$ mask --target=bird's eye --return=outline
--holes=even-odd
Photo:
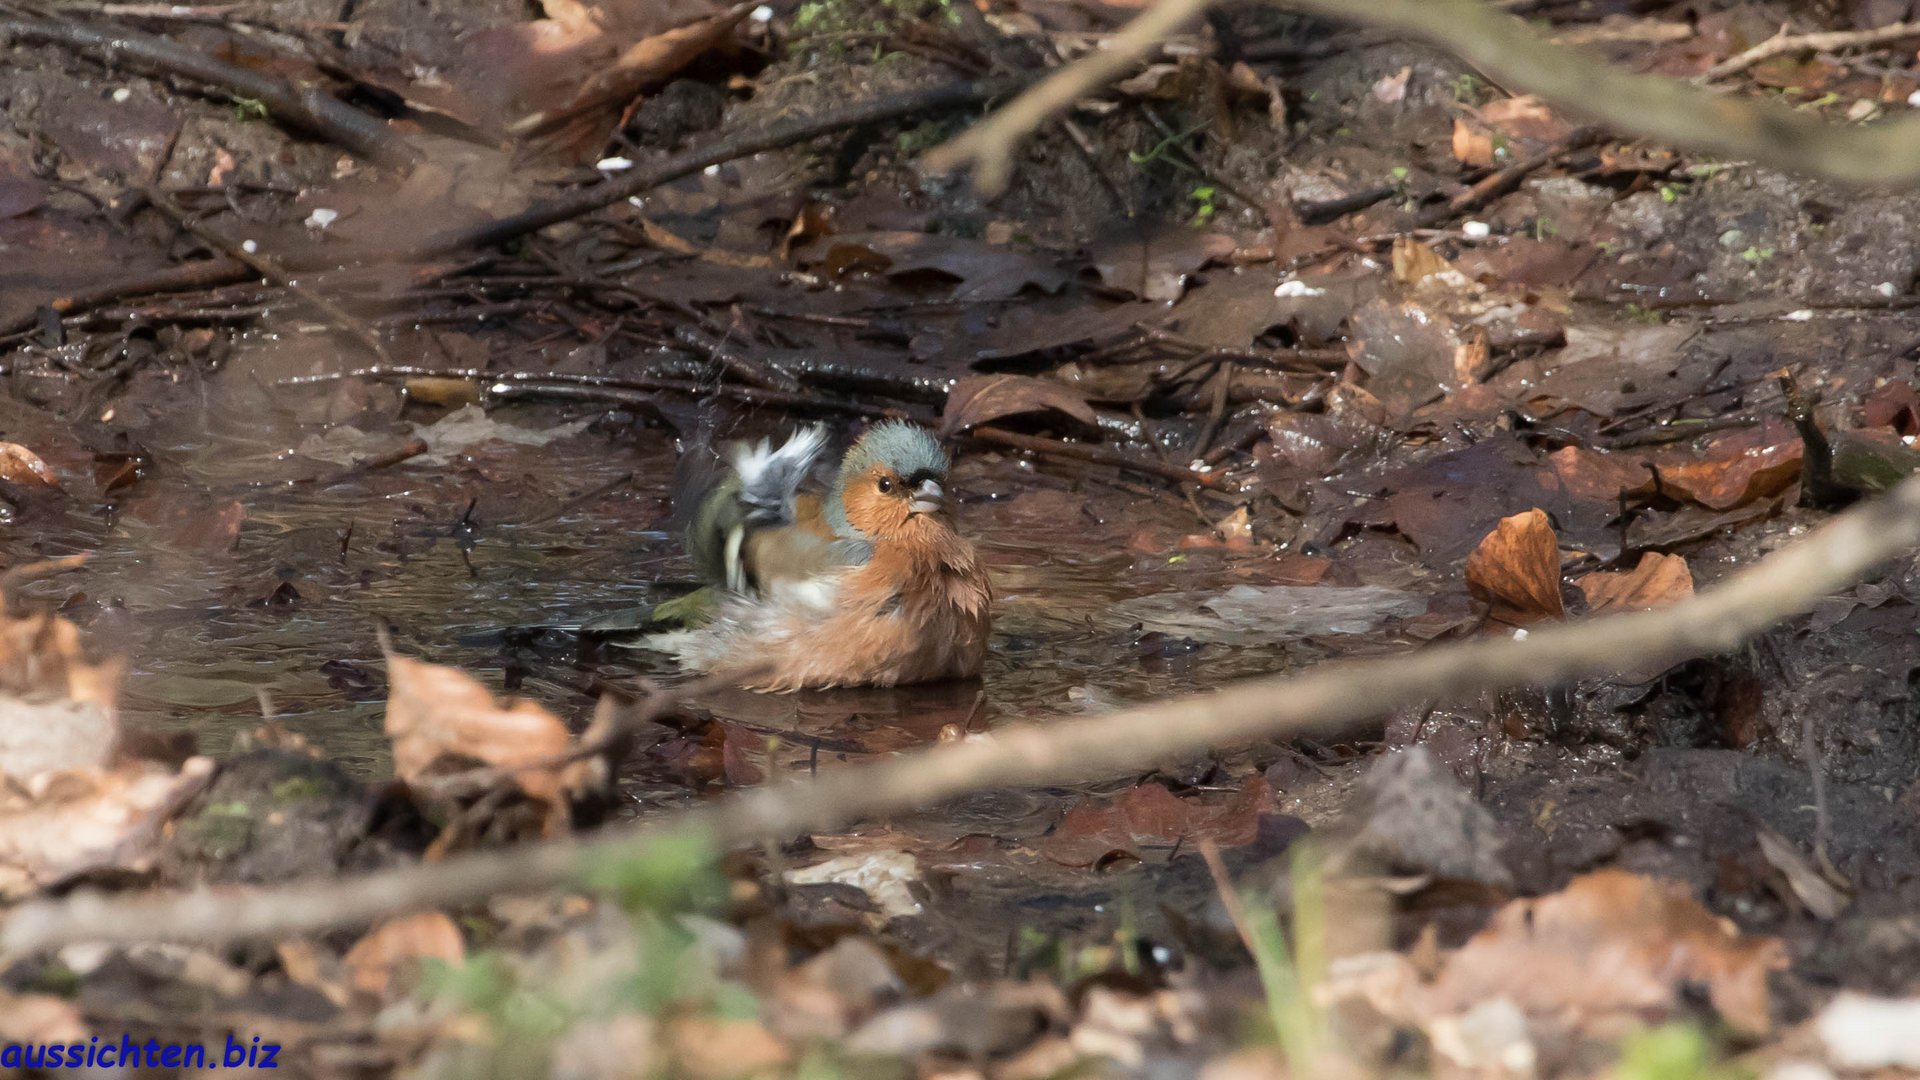
[[[893,484],[890,478],[883,477],[878,479],[877,484],[878,490],[883,494],[891,492]]]

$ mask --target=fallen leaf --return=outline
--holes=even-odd
[[[0,609],[0,712],[6,719],[0,726],[0,773],[22,781],[44,773],[105,765],[113,755],[119,739],[117,712],[119,687],[125,664],[117,658],[94,663],[85,657],[78,626],[51,613],[16,617]]]
[[[1090,428],[1098,427],[1097,415],[1085,399],[1073,390],[1053,380],[1023,375],[1002,374],[966,377],[957,381],[949,393],[942,416],[941,433],[943,437],[1009,416],[1051,411],[1065,415]]]
[[[1711,1004],[1730,1025],[1747,1034],[1764,1034],[1771,1026],[1768,973],[1786,967],[1785,945],[1777,938],[1743,936],[1732,924],[1708,911],[1681,886],[1657,882],[1619,869],[1606,869],[1577,878],[1558,894],[1510,902],[1498,911],[1487,926],[1447,959],[1425,998],[1428,1017],[1456,1016],[1477,1004],[1503,997],[1512,1001],[1532,1020],[1608,1029],[1608,1022],[1679,1009],[1690,985],[1705,985]]]
[[[776,1073],[791,1060],[792,1052],[789,1046],[766,1029],[757,1019],[728,1019],[683,1012],[668,1022],[667,1041],[673,1060],[673,1068],[661,1070],[670,1075],[681,1075],[693,1080],[729,1080]]]
[[[1491,134],[1468,124],[1464,119],[1455,118],[1451,141],[1451,149],[1454,157],[1463,164],[1483,168],[1492,166],[1494,160],[1494,148]]]
[[[354,984],[358,989],[384,997],[399,974],[425,960],[438,960],[454,966],[463,963],[465,958],[464,943],[459,929],[448,916],[435,910],[388,921],[375,928],[359,940],[345,955],[344,962],[352,974]]]
[[[140,868],[151,856],[162,820],[203,787],[213,771],[210,758],[193,758],[178,773],[153,763],[130,762],[111,768],[88,767],[41,773],[25,784],[0,786],[0,895],[19,896],[87,869]]]
[[[977,301],[1008,299],[1031,287],[1047,293],[1057,292],[1072,280],[1070,275],[1043,256],[955,236],[896,230],[843,234],[827,238],[800,250],[802,263],[816,266],[830,277],[841,278],[860,273],[876,273],[896,282],[921,278],[953,282],[947,299]]]
[[[1503,519],[1466,560],[1465,580],[1472,595],[1491,604],[1493,620],[1519,628],[1539,621],[1562,619],[1564,610],[1560,589],[1560,561],[1555,533],[1546,512],[1537,508]]]
[[[0,479],[24,486],[42,486],[56,490],[61,490],[61,484],[51,469],[37,454],[20,444],[9,442],[0,442]]]
[[[1799,479],[1804,448],[1801,439],[1784,420],[1770,418],[1762,424],[1712,440],[1698,453],[1679,450],[1653,457],[1661,487],[1713,510],[1728,509],[1777,494]]]
[[[1492,101],[1479,110],[1480,118],[1500,133],[1512,139],[1522,139],[1545,143],[1557,142],[1571,134],[1575,126],[1560,117],[1541,99],[1531,94]]]
[[[1159,783],[1139,784],[1112,798],[1089,800],[1071,808],[1041,846],[1046,855],[1068,865],[1089,866],[1117,851],[1137,858],[1144,847],[1186,845],[1208,838],[1225,847],[1245,846],[1257,838],[1261,813],[1271,809],[1272,795],[1264,777],[1257,775],[1238,792],[1226,798],[1204,793],[1181,798]]]
[[[1580,576],[1572,582],[1585,595],[1590,614],[1647,610],[1667,605],[1693,596],[1693,582],[1685,558],[1679,555],[1647,552],[1633,569],[1619,572],[1599,571]]]
[[[589,762],[541,765],[569,751],[572,742],[563,722],[532,700],[517,699],[502,706],[480,682],[458,670],[388,653],[390,689],[384,729],[392,741],[396,773],[409,784],[477,762],[509,772],[513,783],[530,797],[547,805],[544,832],[551,837],[565,831],[568,798],[588,784]]]
[[[886,918],[900,918],[919,914],[923,908],[910,886],[921,879],[919,864],[913,855],[904,851],[883,850],[837,857],[808,867],[787,871],[784,876],[789,884],[800,885],[834,883],[852,886],[866,894]]]
[[[1427,244],[1407,237],[1402,237],[1394,241],[1391,253],[1394,280],[1404,284],[1415,284],[1430,276],[1452,270],[1452,264]]]

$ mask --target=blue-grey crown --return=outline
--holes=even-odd
[[[933,436],[924,429],[909,422],[890,420],[877,424],[868,430],[847,454],[842,463],[826,508],[827,517],[837,534],[849,537],[858,535],[847,519],[842,501],[847,481],[878,464],[884,464],[909,481],[930,476],[944,480],[950,467],[950,458]]]

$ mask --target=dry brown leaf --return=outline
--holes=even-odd
[[[1585,596],[1591,614],[1647,610],[1667,605],[1693,596],[1693,582],[1685,558],[1679,555],[1647,552],[1632,570],[1616,572],[1599,571],[1583,575],[1573,581]]]
[[[457,926],[443,913],[430,911],[388,921],[375,928],[357,942],[343,958],[358,989],[380,996],[386,995],[395,977],[405,967],[429,959],[439,960],[451,965],[463,964],[465,956],[463,939]]]
[[[1491,134],[1471,126],[1464,120],[1455,118],[1451,144],[1453,156],[1461,163],[1477,167],[1490,167],[1494,161],[1494,148]]]
[[[691,255],[718,265],[752,269],[768,269],[776,265],[775,259],[769,255],[700,247],[647,218],[641,217],[637,219],[648,240],[660,249],[678,254]]]
[[[146,833],[205,785],[213,770],[210,759],[194,758],[178,773],[150,763],[130,762],[111,769],[83,768],[41,773],[25,784],[0,786],[0,895],[17,896],[86,868],[136,866],[151,854],[156,839]]]
[[[1427,244],[1410,238],[1403,237],[1395,240],[1391,254],[1394,280],[1406,284],[1415,284],[1432,275],[1453,269],[1452,264]]]
[[[1526,95],[1498,100],[1489,103],[1480,110],[1480,118],[1497,131],[1510,138],[1550,143],[1566,138],[1575,127],[1555,114],[1547,104],[1538,97]]]
[[[693,1080],[730,1080],[776,1071],[791,1060],[792,1051],[788,1044],[774,1035],[757,1020],[731,1020],[683,1013],[669,1023],[667,1039],[676,1069],[672,1070]]]
[[[1725,510],[1780,493],[1799,479],[1804,446],[1796,432],[1783,420],[1769,419],[1766,423],[1716,439],[1700,453],[1676,451],[1653,458],[1662,487],[1711,509]]]
[[[43,459],[26,447],[12,442],[0,442],[0,479],[24,486],[41,486],[60,491],[61,485],[57,477]]]
[[[1678,1007],[1688,985],[1706,985],[1711,1003],[1729,1024],[1748,1034],[1764,1034],[1770,1028],[1768,973],[1786,966],[1785,946],[1775,937],[1744,937],[1732,924],[1705,909],[1681,886],[1657,882],[1625,871],[1608,869],[1577,878],[1564,891],[1541,898],[1512,901],[1495,914],[1488,926],[1448,959],[1424,1002],[1430,1018],[1455,1015],[1485,1001],[1507,998],[1530,1017],[1571,1022],[1576,1028],[1606,1030],[1609,1022]]]
[[[1097,416],[1084,398],[1073,390],[1057,382],[1032,376],[1004,374],[966,377],[958,380],[950,392],[942,415],[941,434],[946,436],[1009,416],[1051,411],[1061,413],[1091,428],[1097,426]]]
[[[651,35],[624,48],[611,64],[601,69],[578,89],[570,102],[553,109],[532,113],[511,125],[510,132],[521,136],[540,134],[588,113],[619,109],[648,87],[660,84],[713,48],[757,6],[753,3],[741,3],[711,17]]]
[[[0,705],[8,721],[0,726],[0,773],[22,780],[50,771],[105,765],[118,744],[117,695],[125,663],[118,658],[95,663],[85,658],[78,626],[50,613],[15,618],[0,610]]]
[[[1503,519],[1467,559],[1465,574],[1468,587],[1474,596],[1492,605],[1492,619],[1513,627],[1563,617],[1564,609],[1560,589],[1560,562],[1556,536],[1546,512],[1537,508]]]
[[[469,760],[509,771],[514,782],[526,795],[549,804],[548,834],[557,833],[564,824],[567,796],[585,784],[586,762],[575,762],[562,766],[528,767],[557,758],[572,747],[565,724],[537,703],[522,699],[501,705],[480,682],[456,669],[388,654],[390,689],[384,729],[393,743],[396,773],[405,781],[416,782]]]

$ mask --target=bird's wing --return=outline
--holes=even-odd
[[[761,591],[767,581],[809,575],[834,564],[840,558],[832,551],[832,536],[821,512],[818,499],[798,492],[825,444],[825,429],[817,426],[799,431],[776,449],[766,442],[736,445],[731,452],[732,473],[701,498],[684,531],[687,552],[704,580],[744,594]]]

